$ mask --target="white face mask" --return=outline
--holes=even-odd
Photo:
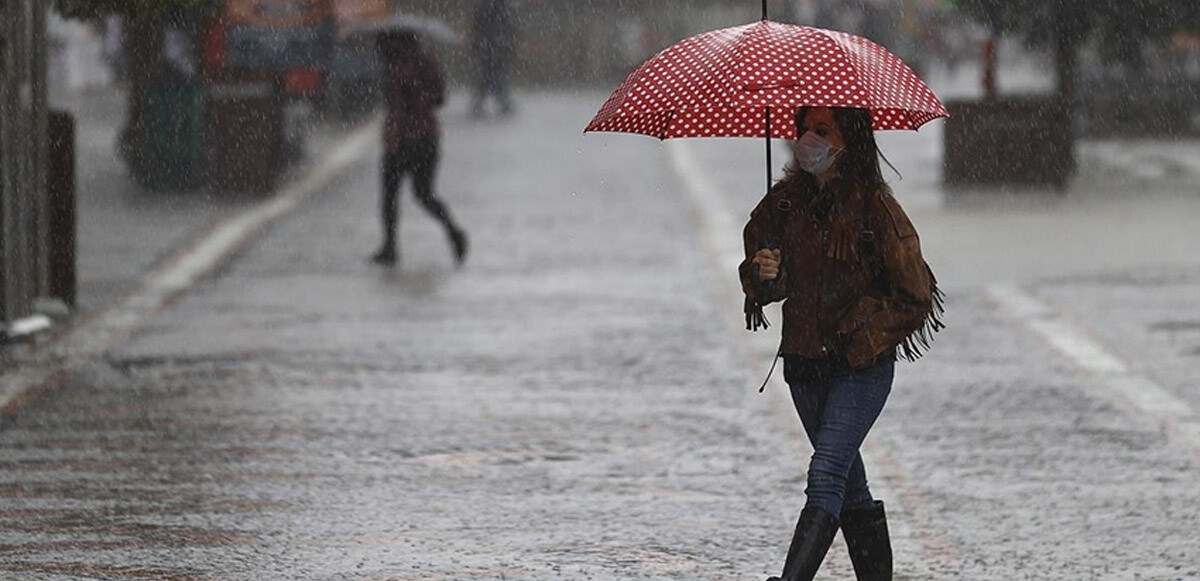
[[[842,149],[835,149],[833,144],[822,136],[810,131],[804,134],[795,144],[795,158],[798,165],[805,171],[817,176],[822,175],[832,167],[836,160],[836,156]]]

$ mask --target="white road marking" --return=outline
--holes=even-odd
[[[732,273],[743,259],[741,236],[742,224],[735,222],[732,212],[726,203],[726,198],[713,188],[711,180],[706,179],[706,171],[701,167],[684,140],[671,140],[664,144],[674,172],[684,183],[684,190],[698,211],[703,236],[712,256],[716,257],[720,266],[729,268]],[[739,287],[737,294],[742,293]]]
[[[371,146],[380,132],[380,121],[376,120],[347,137],[300,180],[255,206],[221,221],[211,231],[143,278],[133,292],[109,308],[79,322],[0,378],[0,415],[19,406],[23,400],[57,378],[61,378],[88,361],[104,354],[241,249],[253,236],[278,218],[294,210],[306,199],[320,192],[337,176],[343,172]]]
[[[987,288],[988,297],[1044,340],[1076,367],[1094,376],[1102,386],[1124,403],[1162,423],[1165,429],[1177,443],[1200,450],[1200,430],[1194,410],[1184,401],[1151,380],[1131,370],[1125,363],[1028,293],[1012,285],[994,285]]]

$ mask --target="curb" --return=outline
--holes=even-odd
[[[374,142],[381,127],[381,120],[377,118],[345,138],[323,159],[299,180],[262,202],[220,221],[207,232],[183,247],[169,259],[143,276],[129,294],[103,310],[89,315],[67,326],[36,347],[25,357],[0,374],[0,419],[21,409],[48,389],[57,385],[81,366],[105,354],[223,265],[235,254],[247,246],[254,237],[281,217],[298,208],[305,200],[318,194],[359,159]]]

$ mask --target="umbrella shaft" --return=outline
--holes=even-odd
[[[766,154],[766,165],[767,191],[769,192],[771,187],[772,169],[770,134],[770,109],[768,105],[765,109],[765,132]]]
[[[767,7],[768,0],[762,0],[762,20],[768,20],[768,5]]]

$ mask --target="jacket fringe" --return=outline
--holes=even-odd
[[[746,325],[746,330],[756,332],[760,329],[765,329],[770,327],[770,323],[765,316],[762,305],[754,299],[747,297],[744,302],[744,310]]]
[[[912,362],[921,358],[931,347],[934,334],[945,328],[942,318],[945,312],[945,294],[939,287],[935,276],[931,268],[926,264],[927,270],[931,285],[931,293],[932,305],[922,324],[900,343],[899,347],[896,351],[896,359]]]

